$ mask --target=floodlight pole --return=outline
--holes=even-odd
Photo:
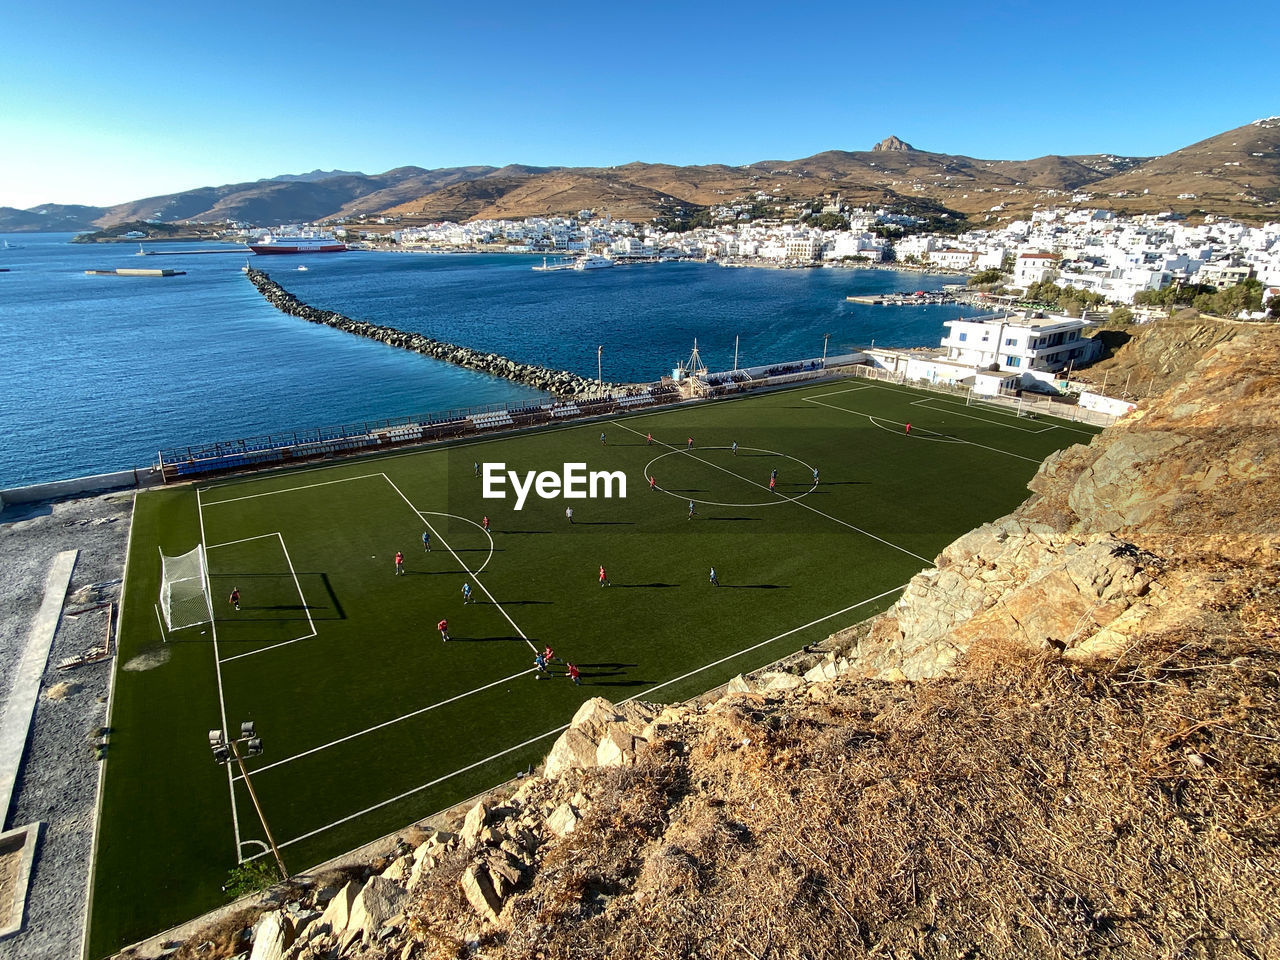
[[[829,340],[832,335],[831,333],[823,333],[824,340],[823,363],[824,369],[828,351],[828,344]]]
[[[242,735],[239,739],[227,737],[219,730],[210,730],[209,741],[216,762],[226,764],[230,758],[234,758],[245,783],[283,880],[288,880],[290,875],[268,824],[260,802],[253,785],[239,748],[241,744],[247,744],[251,756],[255,756],[262,752],[261,741],[254,731],[252,721],[241,724]]]

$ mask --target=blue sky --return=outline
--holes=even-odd
[[[106,205],[169,192],[325,168],[381,172],[397,166],[534,165],[597,166],[642,161],[687,164],[801,158],[826,149],[863,150],[892,133],[922,149],[993,159],[1026,159],[1050,153],[1162,154],[1267,115],[1280,114],[1280,37],[1255,2],[1134,4],[918,1],[912,4],[742,2],[617,4],[393,3],[375,0],[185,3],[75,2],[11,3],[0,21],[0,205],[26,208],[48,202]]]

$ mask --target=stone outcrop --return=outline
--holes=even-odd
[[[873,148],[873,152],[906,152],[914,150],[913,146],[892,135],[878,143]]]
[[[438,360],[523,384],[559,396],[585,396],[622,389],[624,385],[609,383],[602,385],[572,373],[519,362],[497,354],[480,351],[394,328],[350,319],[342,314],[313,307],[303,302],[276,283],[265,272],[250,268],[247,272],[249,279],[270,304],[286,314],[431,357]]]

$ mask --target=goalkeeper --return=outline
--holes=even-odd
[[[234,587],[228,599],[229,602],[237,612],[240,610],[240,592],[237,587]]]

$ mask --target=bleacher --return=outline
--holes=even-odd
[[[481,414],[473,415],[467,418],[476,431],[487,430],[513,426],[515,421],[507,410],[500,410]]]

